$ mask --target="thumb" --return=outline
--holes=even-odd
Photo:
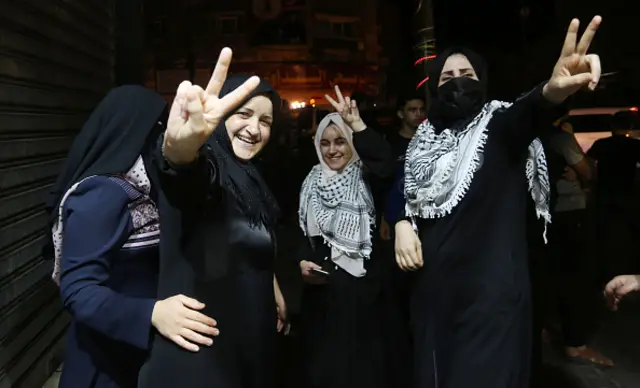
[[[323,268],[319,265],[313,262],[309,262],[309,268],[314,269],[321,269]]]
[[[200,310],[204,308],[205,306],[204,304],[200,302],[195,299],[182,295],[181,294],[179,299],[182,304],[186,307],[193,310]]]
[[[415,237],[416,239],[416,264],[424,265],[423,264],[423,256],[422,251],[421,244],[417,236]]]

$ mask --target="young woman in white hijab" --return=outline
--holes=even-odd
[[[586,53],[602,19],[595,17],[578,43],[579,20],[572,20],[561,55],[549,80],[511,104],[486,99],[486,73],[482,60],[469,49],[458,48],[439,53],[430,73],[429,88],[432,98],[429,120],[421,125],[408,148],[405,166],[406,219],[396,224],[396,255],[398,264],[405,270],[415,270],[411,315],[415,353],[415,386],[422,388],[520,388],[528,386],[531,348],[531,309],[526,232],[526,211],[529,200],[533,199],[537,215],[549,223],[549,182],[546,161],[538,136],[543,125],[536,125],[536,121],[547,124],[553,121],[555,106],[582,88],[594,90],[600,78],[599,56]]]
[[[342,96],[340,89],[336,86],[337,102],[330,97],[325,96],[338,112],[330,114],[319,123],[314,142],[319,161],[306,178],[301,188],[299,215],[300,227],[309,240],[308,248],[298,255],[302,275],[307,285],[303,293],[301,312],[304,350],[305,386],[316,388],[376,388],[384,385],[384,367],[379,297],[380,291],[377,264],[370,259],[375,222],[375,210],[369,184],[393,174],[394,164],[391,148],[373,129],[369,129],[360,117],[356,102]]]

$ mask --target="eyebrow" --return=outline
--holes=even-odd
[[[453,75],[454,69],[446,71],[444,71],[442,73],[442,75]],[[466,72],[473,71],[473,69],[471,68],[463,68],[458,71],[462,72]]]

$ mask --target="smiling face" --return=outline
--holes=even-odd
[[[323,160],[332,171],[341,171],[351,159],[353,155],[353,152],[344,134],[336,125],[332,123],[323,131],[320,142],[320,150]]]
[[[463,77],[467,77],[477,81],[478,77],[473,67],[467,57],[462,54],[453,54],[447,58],[440,75],[438,86],[439,87],[454,78]]]
[[[234,153],[239,159],[247,161],[253,158],[262,150],[269,140],[273,118],[273,105],[270,99],[266,96],[258,95],[251,99],[238,109],[227,119],[225,123],[227,131]]]

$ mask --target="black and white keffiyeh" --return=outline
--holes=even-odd
[[[303,183],[300,194],[299,225],[307,237],[321,236],[332,249],[332,261],[354,276],[361,276],[365,274],[362,261],[370,256],[372,248],[372,226],[375,221],[375,211],[370,190],[363,178],[363,165],[353,145],[352,132],[345,124],[339,114],[335,113],[326,116],[319,124],[315,139],[315,145],[320,163],[313,167]],[[342,171],[334,171],[324,162],[320,147],[322,133],[331,123],[342,131],[353,152],[352,158]]]
[[[432,124],[427,121],[422,124],[408,147],[405,165],[405,180],[406,214],[411,217],[430,218],[439,218],[450,214],[466,194],[473,179],[475,172],[479,169],[484,148],[488,135],[487,127],[496,110],[508,108],[512,103],[493,101],[486,104],[482,110],[464,129],[459,131],[446,129],[437,135]],[[535,203],[537,217],[545,219],[545,224],[551,222],[549,199],[550,187],[546,158],[540,139],[535,139],[529,146],[525,171],[531,195]]]

